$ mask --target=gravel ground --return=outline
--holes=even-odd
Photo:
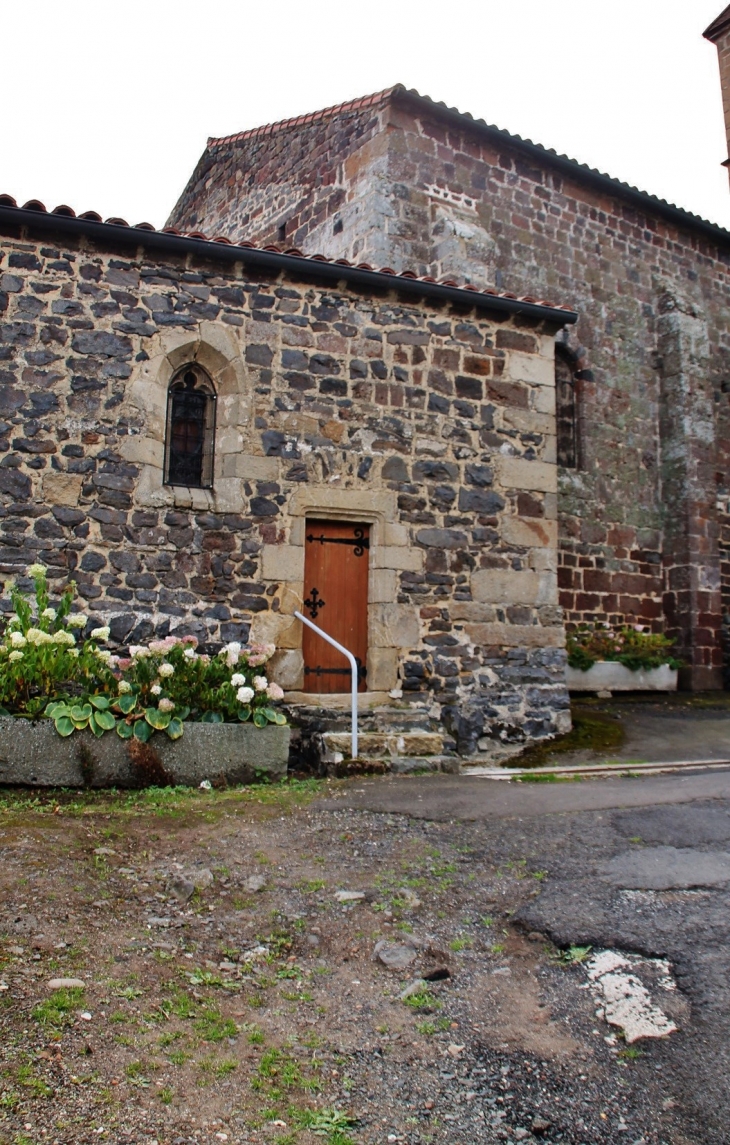
[[[161,792],[45,798],[9,793],[0,800],[0,1140],[3,1144],[115,1142],[167,1145],[224,1141],[314,1144],[543,1142],[672,1145],[712,1140],[683,1120],[682,1109],[667,1082],[667,1060],[684,1034],[627,1047],[596,1013],[584,966],[565,957],[538,932],[526,933],[511,922],[551,881],[527,835],[513,823],[434,822],[311,802],[315,795],[342,792],[344,784],[307,782],[274,788],[221,792]],[[372,953],[379,942],[397,958],[403,968],[389,969]],[[51,990],[50,979],[78,979],[84,986]],[[431,974],[435,977],[401,1000],[403,988]],[[341,902],[337,891],[360,892],[365,897]]]

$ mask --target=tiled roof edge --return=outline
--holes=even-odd
[[[393,89],[396,96],[402,96],[462,125],[466,125],[505,141],[577,178],[586,180],[606,191],[620,195],[664,215],[683,225],[703,230],[722,242],[730,242],[730,231],[698,215],[567,156],[491,124],[482,119],[476,119],[469,113],[462,112],[430,97],[422,95],[414,89],[405,89],[402,84]]]
[[[31,200],[19,208],[12,196],[0,194],[0,222],[69,234],[82,233],[98,240],[117,244],[121,241],[193,254],[203,257],[279,269],[293,275],[312,274],[332,280],[344,280],[381,289],[388,287],[400,291],[514,314],[518,313],[554,321],[560,324],[571,324],[577,321],[578,314],[568,307],[532,297],[485,289],[447,279],[440,282],[429,276],[418,277],[413,271],[396,272],[390,268],[375,268],[365,263],[353,264],[344,259],[333,260],[322,255],[306,255],[293,247],[283,251],[273,245],[258,247],[248,242],[234,243],[222,236],[210,237],[200,232],[183,234],[170,227],[160,230],[145,222],[131,226],[121,218],[102,219],[98,213],[89,210],[78,216],[65,203],[49,212],[39,200]]]
[[[401,84],[396,84],[380,92],[311,113],[219,138],[211,137],[208,141],[208,150],[215,150],[220,146],[268,136],[278,132],[307,126],[334,118],[338,115],[387,104],[390,100],[402,98],[418,104],[433,113],[458,123],[462,129],[469,128],[488,135],[493,139],[505,142],[577,179],[585,181],[608,193],[619,195],[645,210],[649,209],[683,226],[698,229],[723,244],[730,242],[730,230],[670,202],[560,153],[498,127],[420,93]],[[708,33],[727,15],[730,21],[730,5],[709,28]]]
[[[406,91],[403,85],[398,84],[373,94],[348,101],[317,111],[264,125],[222,137],[209,137],[207,143],[208,150],[213,150],[225,145],[270,136],[281,131],[310,126],[350,112],[364,110],[385,105],[398,90]]]
[[[730,25],[730,4],[710,23],[703,33],[703,37],[714,43],[719,37]]]

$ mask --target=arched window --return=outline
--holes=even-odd
[[[580,455],[578,395],[576,383],[577,379],[574,364],[568,355],[558,345],[555,355],[556,414],[557,426],[557,462],[560,467],[574,469],[579,468]]]
[[[212,488],[216,398],[212,382],[203,369],[196,365],[186,365],[176,373],[168,388],[167,419],[165,445],[165,483],[169,485],[205,488]]]

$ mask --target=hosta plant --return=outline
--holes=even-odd
[[[183,734],[185,720],[213,723],[251,721],[258,727],[286,723],[286,717],[273,706],[284,694],[279,686],[268,681],[262,667],[275,651],[274,646],[228,644],[215,656],[198,653],[195,636],[167,637],[146,645],[132,645],[124,658],[98,646],[109,639],[108,627],[94,627],[86,615],[72,611],[76,586],[68,585],[55,605],[51,606],[45,567],[36,564],[27,570],[34,585],[33,599],[29,599],[15,586],[11,587],[12,612],[0,641],[0,714],[29,718],[50,717],[61,737],[88,728],[96,737],[115,730],[119,738],[146,742],[158,730],[174,740]]]

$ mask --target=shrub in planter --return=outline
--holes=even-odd
[[[673,653],[674,641],[662,634],[651,633],[642,626],[625,626],[619,629],[597,623],[593,625],[582,625],[567,635],[568,664],[572,668],[587,671],[597,662],[606,661],[619,662],[632,671],[648,670],[666,665],[675,670],[683,664]]]
[[[287,722],[285,716],[273,706],[284,694],[279,686],[269,682],[262,668],[275,650],[274,646],[227,644],[216,657],[197,653],[195,637],[173,637],[129,648],[127,657],[120,657],[101,647],[110,637],[107,627],[92,628],[86,615],[72,611],[75,594],[73,582],[66,587],[56,605],[51,606],[46,571],[42,565],[32,565],[27,571],[35,586],[30,600],[15,586],[10,589],[13,610],[0,641],[0,714],[32,719],[51,717],[58,733],[64,737],[87,728],[97,737],[114,730],[119,737],[146,743],[155,732],[163,732],[172,740],[182,737],[185,720],[213,723],[250,721],[259,728]],[[85,640],[80,634],[91,628]]]

